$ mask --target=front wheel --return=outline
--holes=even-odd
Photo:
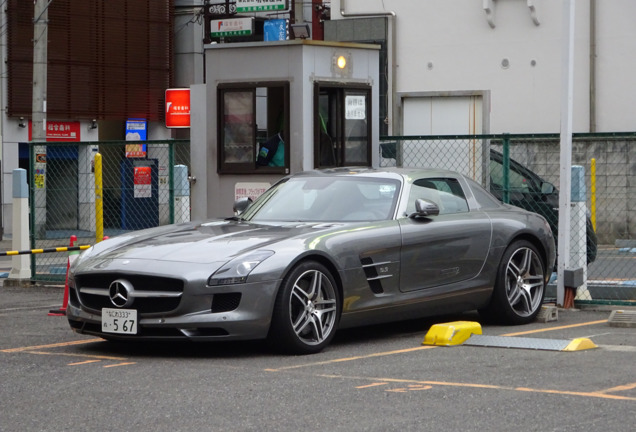
[[[516,241],[507,248],[500,262],[491,301],[488,307],[480,311],[487,318],[509,324],[524,324],[534,321],[541,308],[545,294],[546,271],[539,253],[534,245],[527,241]]]
[[[334,278],[326,267],[316,261],[305,261],[293,268],[283,280],[276,299],[268,338],[271,344],[280,350],[296,354],[309,354],[319,352],[329,344],[335,333],[341,310],[341,306]]]

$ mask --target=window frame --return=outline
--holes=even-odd
[[[290,120],[290,81],[260,81],[258,82],[223,83],[217,84],[217,173],[222,174],[288,174],[290,163],[290,134],[289,130]],[[260,146],[257,119],[257,88],[278,89],[282,92],[282,103],[283,125],[281,135],[285,146],[284,165],[280,167],[264,166],[258,165],[256,161]],[[252,92],[252,103],[251,107],[252,113],[251,149],[252,157],[249,162],[226,162],[227,156],[225,122],[225,98],[228,93]],[[269,133],[269,125],[271,121],[269,117],[269,101],[267,107],[268,120],[266,127],[269,135],[274,135],[274,132]]]
[[[372,120],[373,118],[372,101],[373,94],[371,85],[360,83],[349,83],[345,84],[336,82],[329,82],[322,81],[314,83],[314,167],[318,169],[327,168],[349,166],[372,166]],[[364,95],[366,100],[365,113],[367,123],[366,126],[367,142],[366,149],[366,160],[350,161],[346,159],[347,153],[346,145],[347,139],[345,132],[345,127],[347,123],[346,114],[346,98],[350,95]],[[334,110],[337,120],[335,125],[329,125],[331,129],[335,129],[335,137],[330,137],[333,141],[336,161],[334,165],[323,165],[321,162],[321,153],[320,142],[321,138],[322,122],[320,114],[320,102],[321,90],[328,89],[334,92],[338,102]],[[329,117],[328,121],[332,121]]]

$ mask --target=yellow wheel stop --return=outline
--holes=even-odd
[[[461,321],[457,321],[453,322],[436,324],[429,329],[422,344],[427,345],[448,346],[459,345],[466,341],[473,334],[481,335],[482,333],[481,325],[477,322]]]

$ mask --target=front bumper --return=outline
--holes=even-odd
[[[78,333],[92,335],[114,340],[187,340],[206,341],[262,339],[267,337],[276,295],[280,280],[234,285],[196,288],[186,285],[178,305],[173,311],[158,313],[145,313],[138,310],[137,334],[106,333],[102,331],[101,310],[82,303],[82,297],[74,286],[69,288],[69,302],[66,313],[71,328]],[[230,306],[222,308],[215,307],[214,295],[239,299]],[[135,309],[134,303],[128,308]]]

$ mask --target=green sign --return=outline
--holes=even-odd
[[[283,10],[287,10],[287,0],[236,0],[236,9],[238,13],[251,12],[274,11]]]
[[[213,20],[210,22],[211,26],[211,37],[215,38],[233,36],[247,36],[253,34],[254,24],[254,18],[227,18],[229,19]]]

